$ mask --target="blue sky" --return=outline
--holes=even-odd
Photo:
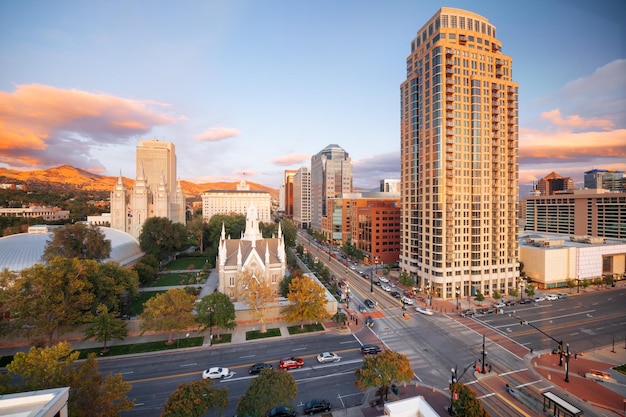
[[[355,187],[372,188],[383,178],[399,178],[399,86],[403,79],[411,41],[419,29],[441,7],[458,7],[480,14],[496,26],[503,53],[513,57],[513,79],[519,83],[520,137],[520,186],[556,171],[580,182],[584,171],[594,168],[626,169],[626,3],[620,0],[466,1],[284,1],[280,0],[252,1],[5,1],[0,1],[0,167],[28,170],[68,164],[102,174],[134,177],[135,148],[140,139],[155,138],[176,143],[179,178],[199,182],[248,180],[278,188],[285,170],[310,164],[310,157],[332,142],[341,146],[353,157]]]

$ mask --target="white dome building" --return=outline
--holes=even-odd
[[[43,254],[48,241],[52,239],[51,226],[40,225],[29,227],[28,233],[12,235],[0,238],[0,270],[8,269],[9,271],[18,272],[41,262],[41,258]],[[111,251],[109,259],[117,262],[122,266],[133,263],[141,258],[144,254],[141,250],[138,240],[129,234],[118,230],[107,227],[99,227],[101,231],[105,234],[105,239],[111,241]]]

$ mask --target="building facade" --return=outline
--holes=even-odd
[[[111,212],[111,227],[128,233],[137,239],[141,233],[142,227],[148,218],[157,217],[169,218],[172,222],[186,224],[186,202],[182,187],[176,176],[176,162],[175,147],[173,143],[154,140],[142,140],[136,148],[136,177],[133,189],[126,189],[121,172],[110,196]]]
[[[298,228],[307,229],[310,227],[311,217],[311,175],[308,167],[302,167],[294,174],[294,188],[293,192],[294,196],[294,203],[293,220]]]
[[[590,189],[603,189],[618,192],[626,192],[626,187],[624,181],[624,171],[593,169],[584,173],[584,187]]]
[[[294,190],[294,177],[297,171],[295,170],[285,170],[284,185],[284,213],[285,217],[289,218],[293,218]]]
[[[411,43],[411,52],[406,61],[407,79],[401,85],[401,179],[402,235],[401,268],[412,276],[418,285],[434,296],[446,299],[453,298],[457,290],[464,296],[471,296],[478,290],[487,295],[496,290],[506,293],[517,285],[518,269],[518,86],[512,77],[512,57],[502,54],[502,42],[496,37],[496,28],[484,17],[464,10],[442,7],[419,31]]]
[[[311,158],[311,228],[318,232],[322,232],[322,219],[327,216],[326,209],[326,205],[327,199],[335,197],[339,195],[352,192],[352,163],[348,153],[336,144],[330,144]]]
[[[399,179],[384,179],[380,181],[380,186],[379,191],[382,192],[395,193],[400,194],[401,190],[401,184]]]
[[[544,196],[533,195],[524,197],[525,212],[526,216],[524,226],[525,231],[530,231],[571,235],[581,235],[619,239],[626,239],[626,193],[616,193],[601,189],[583,189],[575,190],[570,194],[564,194]]]
[[[243,179],[237,186],[237,190],[209,190],[202,193],[202,214],[204,222],[209,222],[212,216],[219,214],[229,215],[234,213],[246,215],[250,207],[255,207],[258,215],[258,219],[263,222],[271,222],[271,196],[268,192],[251,190],[249,185]]]
[[[553,172],[540,179],[537,183],[536,190],[542,195],[551,195],[570,192],[574,190],[574,179],[571,177],[563,177],[555,172]]]
[[[37,218],[41,218],[47,221],[55,221],[68,219],[70,214],[69,210],[64,210],[58,207],[38,206],[29,206],[31,207],[13,208],[0,208],[0,216],[11,217]]]

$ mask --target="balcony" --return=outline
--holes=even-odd
[[[453,136],[454,134],[454,130],[452,129],[447,129],[446,131],[446,135],[449,136]]]
[[[463,35],[460,35],[459,38],[459,43],[461,44],[465,44],[467,41],[467,36]]]
[[[445,61],[447,67],[450,67],[454,65],[454,60],[452,59],[447,59],[446,62]]]
[[[449,128],[453,128],[455,126],[454,122],[448,122],[450,121],[446,122],[445,126]]]
[[[454,160],[454,156],[449,155],[447,156],[446,157],[446,161],[448,161],[453,162]]]
[[[493,91],[497,91],[501,90],[501,89],[500,85],[496,84],[497,83],[493,83],[491,84],[491,88]]]
[[[454,51],[452,49],[448,48],[447,48],[445,52],[446,56],[450,56],[454,55]]]
[[[447,146],[446,148],[446,152],[449,153],[453,153],[454,151],[454,147],[450,146]]]
[[[507,100],[510,102],[517,101],[517,96],[513,94],[507,94]]]
[[[446,164],[446,169],[450,171],[452,171],[454,169],[454,165],[452,164]]]
[[[512,93],[516,94],[517,92],[517,88],[515,87],[508,87],[507,91],[510,93]]]
[[[503,94],[501,93],[493,93],[492,96],[493,99],[498,99],[503,98]]]
[[[451,86],[455,85],[455,82],[453,78],[450,77],[446,79],[446,85]]]
[[[503,76],[504,75],[504,71],[498,70],[496,72],[496,77],[498,77],[498,78]]]
[[[454,139],[452,138],[446,138],[446,145],[454,145]]]
[[[504,65],[504,60],[500,59],[496,59],[495,61],[495,65],[498,67]]]
[[[446,112],[446,118],[449,119],[454,119],[454,113],[452,112]]]
[[[492,125],[492,130],[495,130],[496,131],[501,129],[500,125],[498,124],[500,123],[494,122]]]
[[[517,128],[515,127],[509,127],[508,130],[509,133],[515,133],[517,132]],[[508,122],[511,124],[515,122],[513,121]]]

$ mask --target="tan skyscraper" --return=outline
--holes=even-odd
[[[478,289],[489,298],[497,291],[504,295],[518,286],[518,236],[517,232],[518,184],[518,86],[512,79],[512,58],[502,54],[502,42],[496,38],[496,28],[480,15],[460,9],[441,8],[418,32],[411,44],[411,52],[406,61],[407,80],[401,84],[401,179],[402,235],[401,266],[416,280],[417,284],[434,296],[446,299],[473,296]]]

